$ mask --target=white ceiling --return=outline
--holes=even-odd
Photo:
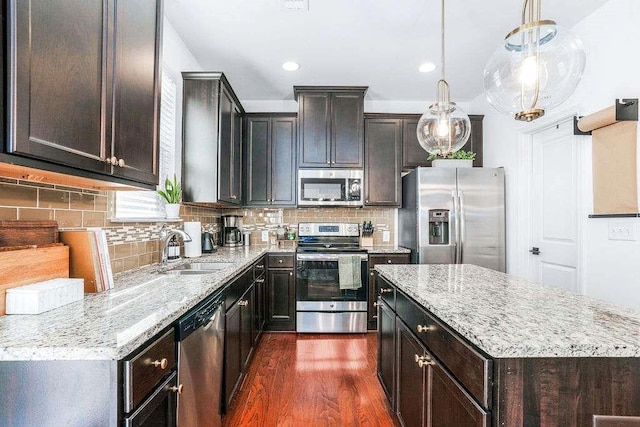
[[[440,69],[428,74],[418,73],[418,66],[426,60],[439,64],[440,0],[309,0],[308,11],[287,11],[281,9],[279,0],[165,0],[165,14],[203,68],[207,70],[225,72],[240,100],[293,100],[293,85],[356,85],[369,86],[367,99],[377,101],[424,100],[433,98]],[[451,86],[453,101],[469,101],[482,92],[482,72],[484,65],[507,33],[519,24],[522,2],[518,0],[449,0],[446,4],[446,76]],[[609,0],[542,1],[542,19],[553,19],[560,25],[570,28]],[[282,71],[281,64],[289,59],[301,63],[301,68],[295,72]]]

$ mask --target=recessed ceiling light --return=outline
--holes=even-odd
[[[282,64],[282,68],[287,71],[295,71],[299,69],[300,67],[301,66],[297,63],[292,61],[288,61]]]
[[[419,71],[423,73],[428,73],[433,71],[436,69],[436,65],[430,62],[428,62],[421,64],[419,67]]]

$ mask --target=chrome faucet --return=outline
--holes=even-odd
[[[167,229],[166,224],[164,224],[160,232],[161,250],[161,266],[166,266],[168,261],[168,251],[169,241],[175,236],[179,236],[183,238],[183,242],[191,242],[192,240],[190,236],[187,233],[180,229],[170,230]]]

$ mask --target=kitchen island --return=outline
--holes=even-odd
[[[394,409],[405,425],[421,425],[428,418],[433,426],[452,421],[461,425],[593,425],[595,415],[599,426],[606,426],[610,416],[640,416],[640,311],[539,285],[501,273],[471,265],[393,265],[377,267],[382,292],[379,308],[379,377]]]

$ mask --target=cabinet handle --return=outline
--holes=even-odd
[[[264,265],[262,264],[254,266],[258,269],[264,269]]]
[[[118,166],[121,167],[125,167],[125,163],[124,159],[119,159],[118,162]]]
[[[428,332],[431,328],[429,326],[425,326],[418,324],[417,327],[417,332],[419,333]]]
[[[393,291],[393,289],[383,288],[381,288],[380,291],[381,294],[390,293],[394,292]]]
[[[337,162],[333,161],[332,160],[331,164],[335,164]]]
[[[371,272],[370,275],[371,276],[373,277],[374,276],[374,272]]]
[[[178,394],[182,394],[184,386],[182,385],[184,384],[181,384],[176,387],[176,386],[169,387],[169,391],[173,392],[177,392]]]
[[[369,203],[369,202],[368,198],[366,201],[365,199],[365,203]]]
[[[156,360],[150,363],[151,364],[155,366],[156,368],[159,367],[163,370],[167,368],[168,364],[168,362],[167,358],[163,358],[160,360]]]
[[[282,258],[281,260],[280,258],[278,261],[279,264],[282,264],[283,262]]]
[[[376,315],[372,316],[372,319],[377,319],[378,317],[379,316]]]
[[[118,164],[118,159],[114,156],[112,156],[110,160],[111,160],[110,163],[115,166],[116,165]]]
[[[293,276],[293,272],[289,272],[289,275],[292,276]]]
[[[376,307],[380,306],[381,304],[381,303],[376,301],[376,302],[373,303],[373,306]]]
[[[434,365],[436,364],[430,357],[426,356],[420,356],[416,354],[415,355],[415,360],[419,367],[422,368],[429,365]]]
[[[111,158],[107,158],[103,160],[108,164],[111,164]]]
[[[328,164],[331,164],[331,162],[329,161],[325,162]]]
[[[389,258],[387,261],[388,264],[391,264],[392,262],[391,258],[390,260]]]
[[[242,306],[243,307],[248,306],[248,300],[241,300],[238,302],[238,306]]]
[[[237,196],[233,195],[231,195],[230,198],[234,200],[237,199]]]
[[[265,279],[256,279],[256,283],[264,283],[265,281]]]

